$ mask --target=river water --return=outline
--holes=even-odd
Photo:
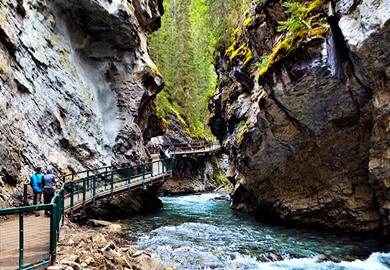
[[[171,197],[161,197],[165,207],[152,214],[135,217],[121,222],[128,237],[136,248],[146,250],[154,254],[165,265],[173,266],[175,270],[208,269],[232,270],[245,269],[324,269],[353,270],[362,269],[373,270],[390,269],[390,246],[381,244],[369,239],[363,239],[347,235],[264,224],[256,220],[247,214],[229,209],[229,202],[214,199],[222,195],[217,193],[206,193],[206,194]]]

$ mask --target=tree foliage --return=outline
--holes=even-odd
[[[157,100],[158,112],[164,117],[167,111],[174,109],[176,114],[180,115],[192,134],[199,137],[210,137],[211,133],[207,125],[209,114],[207,107],[208,101],[216,86],[216,76],[213,65],[213,57],[216,47],[222,47],[229,44],[229,40],[234,28],[234,23],[243,12],[243,6],[247,6],[247,0],[164,0],[164,7],[165,13],[162,19],[162,25],[160,29],[149,37],[149,49],[151,57],[156,63],[166,83],[164,90],[158,95]]]

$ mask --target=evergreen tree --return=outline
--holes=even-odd
[[[207,107],[209,98],[216,86],[216,75],[212,64],[213,56],[216,46],[223,47],[229,44],[230,34],[234,28],[233,24],[242,13],[242,7],[247,5],[247,0],[241,0],[237,1],[231,0],[164,0],[165,13],[162,19],[162,25],[160,29],[149,37],[149,49],[151,57],[156,63],[166,83],[164,90],[157,97],[158,110],[163,118],[169,109],[175,111],[187,125],[191,134],[200,137],[212,137],[207,125],[209,114]]]

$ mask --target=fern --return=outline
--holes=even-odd
[[[288,2],[283,4],[283,7],[287,8],[286,9],[286,13],[290,13],[290,18],[285,21],[280,21],[278,26],[277,29],[278,33],[286,30],[295,33],[305,28],[310,28],[310,25],[303,18],[308,10],[304,5],[298,2]]]
[[[268,66],[269,60],[269,56],[267,55],[268,56],[263,56],[260,58],[261,62],[257,62],[256,61],[255,66],[260,68],[260,70]]]
[[[282,32],[286,30],[289,31],[293,32],[297,32],[301,30],[306,27],[306,25],[302,19],[292,17],[285,21],[280,21],[278,26],[277,29],[278,32]]]

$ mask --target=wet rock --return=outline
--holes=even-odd
[[[108,226],[112,225],[112,223],[107,221],[101,220],[90,219],[88,222],[89,225],[94,226]]]
[[[118,224],[112,224],[108,226],[107,231],[110,233],[122,233],[122,226]]]
[[[151,190],[146,190],[142,189],[125,193],[119,194],[111,198],[102,199],[94,205],[87,206],[86,215],[91,218],[100,218],[108,220],[117,220],[123,218],[127,218],[139,213],[149,213],[155,211],[163,206],[162,201],[157,197],[155,189],[154,190],[152,186],[147,188]],[[119,228],[115,228],[111,227],[111,229],[120,230]]]
[[[230,196],[227,194],[223,194],[223,195],[213,198],[212,199],[212,200],[221,201],[230,201]]]
[[[361,1],[337,1],[336,10],[324,4],[317,12],[317,19],[322,17],[328,24],[325,34],[301,40],[293,51],[280,56],[268,69],[264,75],[259,76],[259,71],[253,64],[245,68],[241,58],[230,59],[230,54],[223,52],[217,63],[217,70],[219,77],[219,87],[210,104],[211,116],[210,127],[230,155],[228,177],[235,187],[232,197],[232,208],[251,212],[260,218],[282,219],[291,222],[314,224],[332,228],[389,235],[389,193],[388,182],[390,169],[388,152],[389,146],[389,86],[390,50],[386,42],[389,38],[389,2]],[[274,2],[265,2],[257,5],[252,27],[243,30],[247,33],[236,38],[236,47],[247,44],[254,54],[254,62],[261,62],[260,57],[272,54],[273,46],[286,37],[275,30],[275,21],[286,20]],[[240,90],[248,84],[228,75],[236,70],[251,72],[250,77],[253,81],[253,88],[250,93]]]
[[[210,191],[215,188],[215,184],[214,180],[210,176],[210,172],[207,166],[211,163],[212,157],[206,156],[190,156],[186,157],[175,157],[173,165],[173,173],[172,177],[166,180],[159,189],[162,193],[167,194],[180,194]]]
[[[151,254],[145,251],[141,250],[142,251],[138,251],[132,254],[132,257],[137,257],[143,255],[145,255],[151,257]]]

